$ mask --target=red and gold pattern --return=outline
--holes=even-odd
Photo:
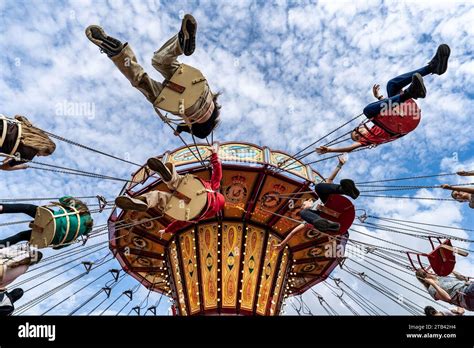
[[[258,294],[257,307],[256,312],[261,315],[265,315],[265,314],[270,303],[268,300],[271,295],[272,287],[274,283],[274,279],[275,273],[277,267],[277,263],[280,252],[273,247],[281,241],[272,235],[270,235],[266,247],[264,263],[263,262],[262,268],[263,272],[262,272]]]
[[[235,309],[237,306],[237,301],[239,293],[239,266],[241,263],[241,248],[243,235],[242,224],[238,223],[223,223],[222,242],[221,246],[222,248],[221,256],[223,261],[222,264],[222,308],[227,309]]]
[[[288,257],[288,251],[284,251],[279,266],[278,274],[277,276],[275,288],[270,298],[270,310],[268,314],[274,316],[277,312],[279,303],[282,296],[283,285],[285,280],[285,277],[287,273],[289,257]]]
[[[198,227],[199,249],[201,280],[203,291],[203,300],[204,310],[216,309],[218,305],[218,281],[217,283],[218,273],[218,229],[215,224],[206,224]]]
[[[271,246],[282,240],[301,220],[298,212],[304,198],[315,198],[315,194],[308,192],[310,183],[308,173],[316,175],[313,169],[306,166],[290,171],[275,172],[272,168],[278,161],[287,159],[284,154],[250,144],[228,143],[220,146],[219,154],[223,164],[223,176],[220,190],[227,202],[222,214],[184,228],[176,233],[160,235],[159,231],[170,223],[170,218],[160,216],[160,212],[150,208],[147,212],[114,211],[109,220],[110,247],[123,269],[149,289],[160,292],[172,298],[178,315],[278,315],[284,298],[296,294],[300,294],[326,278],[343,258],[347,235],[332,241],[325,235],[309,228],[297,234],[281,252]],[[164,161],[169,160],[174,163],[181,174],[191,173],[205,180],[210,179],[210,172],[199,163],[187,147],[163,155]],[[131,183],[121,193],[132,197],[155,190],[169,191],[164,183],[155,175],[149,176],[146,169],[141,169],[134,178],[146,180],[141,186]],[[200,152],[204,160],[210,154],[208,146],[199,145]],[[297,192],[305,192],[301,197]]]
[[[180,240],[181,258],[184,271],[184,275],[189,305],[190,315],[200,311],[200,300],[198,274],[198,267],[196,258],[195,241],[194,230],[190,230],[180,235],[179,240]]]
[[[245,254],[243,268],[243,273],[241,295],[241,309],[249,311],[253,311],[253,307],[255,299],[255,291],[258,281],[258,274],[260,269],[261,255],[262,257],[264,239],[265,235],[264,230],[250,226],[247,229],[245,240]]]

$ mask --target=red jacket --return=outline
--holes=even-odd
[[[192,221],[183,221],[175,220],[166,227],[165,232],[170,233],[174,233],[178,230],[186,227],[201,220],[216,216],[218,212],[224,208],[225,204],[225,199],[223,195],[218,192],[222,178],[222,166],[217,154],[213,153],[211,156],[212,173],[211,180],[207,181],[200,179],[206,189],[211,190],[207,194],[207,203],[201,216]]]

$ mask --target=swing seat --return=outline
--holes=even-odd
[[[51,205],[58,208],[62,211],[62,214],[56,214],[46,206],[37,207],[35,218],[33,222],[30,225],[32,232],[30,240],[30,244],[39,249],[45,248],[51,246],[56,233],[56,219],[63,217],[66,217],[67,221],[67,227],[63,238],[55,247],[61,246],[65,243],[70,231],[71,222],[69,217],[75,215],[77,219],[77,226],[73,240],[77,239],[80,229],[80,214],[74,207],[70,207],[74,212],[69,212],[61,206],[55,205]]]
[[[56,228],[56,223],[53,212],[49,209],[45,207],[38,207],[36,211],[35,219],[30,225],[32,232],[30,240],[30,244],[40,249],[50,246],[53,240],[55,234]]]
[[[397,107],[389,111],[387,115],[380,115],[372,119],[371,120],[374,124],[395,135],[403,136],[417,128],[421,120],[421,112],[414,99],[410,99],[403,103],[402,103]]]
[[[172,196],[167,205],[164,213],[175,220],[186,221],[191,221],[200,216],[207,204],[207,190],[201,180],[191,174],[187,174],[181,182],[176,191],[172,193]]]
[[[175,115],[179,115],[185,118],[185,111],[194,105],[204,93],[207,85],[207,81],[201,71],[191,66],[182,63],[171,78],[163,83],[164,87],[154,102],[154,106],[160,109],[171,113]]]
[[[468,256],[467,252],[459,250],[453,247],[451,241],[448,239],[443,242],[438,238],[436,238],[439,244],[436,248],[431,237],[429,239],[433,249],[430,253],[415,253],[407,252],[409,260],[414,269],[417,268],[413,262],[412,255],[416,256],[418,262],[421,269],[430,274],[434,274],[440,276],[448,276],[454,270],[456,262],[455,254],[458,254],[462,256]],[[426,269],[422,262],[422,257],[427,257],[430,266]],[[432,272],[428,271],[431,267]]]
[[[324,206],[321,205],[317,207],[320,212],[320,216],[326,219],[340,224],[340,228],[338,232],[332,232],[331,234],[337,235],[341,235],[347,232],[351,226],[355,218],[355,210],[354,206],[351,201],[347,198],[343,196],[335,194],[331,194],[328,199]]]

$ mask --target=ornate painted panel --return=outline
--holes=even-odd
[[[219,148],[219,156],[222,160],[229,161],[247,163],[264,163],[264,151],[259,147],[247,144],[233,143],[228,143],[226,144],[222,144]]]
[[[280,253],[280,252],[273,247],[281,241],[274,236],[270,235],[266,246],[265,255],[264,261],[262,267],[262,272],[258,292],[257,305],[256,312],[261,315],[265,315],[269,304],[272,293],[272,286],[273,288],[275,274],[278,267],[278,263],[277,263]]]
[[[237,301],[240,287],[239,284],[239,267],[241,263],[242,255],[241,249],[243,234],[242,224],[239,223],[225,222],[222,227],[222,241],[221,246],[222,268],[222,277],[221,286],[222,290],[221,295],[222,308],[235,309],[237,305]]]
[[[206,224],[198,226],[199,253],[201,277],[202,293],[204,310],[216,309],[218,306],[218,280],[217,282],[219,265],[218,242],[218,226],[216,222],[212,224]]]
[[[182,264],[183,266],[186,292],[189,304],[189,311],[191,315],[200,311],[200,295],[199,291],[198,266],[196,257],[194,229],[183,233],[179,237]]]
[[[248,311],[252,311],[254,306],[256,289],[258,282],[258,275],[260,268],[261,259],[264,248],[265,236],[264,230],[252,226],[248,226],[246,231],[244,244],[245,248],[244,256],[243,271],[241,294],[241,300],[240,308]]]

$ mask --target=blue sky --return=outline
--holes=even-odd
[[[341,176],[363,181],[427,174],[448,173],[461,169],[474,169],[472,134],[474,130],[472,119],[474,67],[472,52],[474,6],[470,2],[416,1],[339,1],[335,2],[247,1],[216,2],[204,1],[0,1],[0,112],[8,116],[25,115],[34,123],[51,132],[132,161],[142,163],[149,157],[182,145],[157,118],[148,102],[120,74],[106,57],[85,38],[84,29],[90,24],[100,24],[112,35],[129,42],[136,52],[139,61],[152,76],[158,79],[159,75],[151,66],[151,55],[178,30],[183,13],[192,13],[198,21],[197,49],[193,56],[184,58],[183,62],[199,67],[208,78],[213,89],[223,93],[221,97],[223,123],[214,136],[217,141],[246,141],[293,153],[361,112],[364,106],[372,101],[371,86],[378,82],[384,88],[386,82],[396,75],[422,66],[429,61],[440,43],[448,43],[453,49],[447,74],[426,76],[427,98],[419,101],[423,120],[415,132],[395,142],[370,150],[351,154]],[[23,172],[3,173],[0,198],[37,197],[58,197],[65,193],[80,196],[100,194],[112,198],[120,189],[123,183],[29,170]],[[375,215],[468,228],[474,226],[473,210],[454,202],[418,201],[360,198],[356,207],[369,210]],[[40,159],[46,162],[127,179],[135,167],[58,142],[58,147],[52,158]],[[446,198],[450,196],[442,189],[402,192],[407,195]],[[61,113],[61,107],[68,104],[85,105],[90,112]],[[474,258],[470,257],[459,261],[459,270],[472,275]],[[375,297],[393,314],[407,314],[381,297]],[[405,238],[376,230],[377,236],[403,244]],[[322,173],[329,173],[335,163],[327,160],[314,167]],[[28,312],[33,314],[60,299],[60,295]],[[435,179],[412,182],[417,185],[435,185],[445,182]],[[317,289],[339,308],[339,304],[323,286]],[[82,298],[59,309],[57,313],[67,313]],[[124,289],[137,283],[126,278],[117,288]],[[0,230],[1,238],[19,229],[10,227]],[[473,181],[467,179],[448,177],[451,183]],[[56,281],[70,279],[74,271],[59,276]],[[96,224],[105,223],[107,215],[96,216]],[[18,217],[2,217],[0,222],[22,220]],[[166,313],[168,303],[162,299],[160,313]],[[84,292],[85,299],[98,289],[94,288]],[[426,250],[426,244],[416,241],[418,249]],[[314,304],[314,313],[324,314],[321,308]],[[74,285],[76,289],[87,283],[87,279]],[[149,301],[157,301],[160,295],[152,294]],[[307,161],[318,159],[315,153]],[[146,290],[140,289],[139,294],[146,295]]]

